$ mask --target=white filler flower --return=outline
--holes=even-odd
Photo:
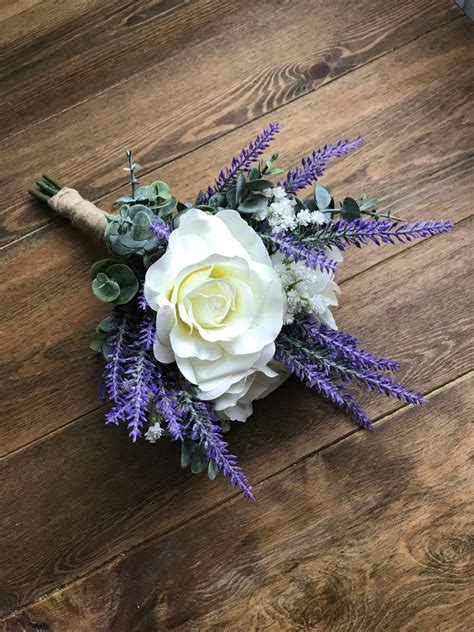
[[[252,411],[251,403],[253,399],[262,398],[279,385],[286,376],[268,366],[276,351],[274,342],[282,327],[287,302],[279,275],[274,270],[268,253],[260,237],[234,210],[223,210],[213,216],[197,209],[190,209],[180,217],[179,227],[172,232],[166,253],[148,269],[146,276],[144,291],[147,302],[157,313],[157,335],[154,347],[155,357],[162,363],[176,362],[184,377],[200,388],[200,399],[214,402],[216,409],[222,417],[244,421]]]

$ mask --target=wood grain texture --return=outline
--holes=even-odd
[[[2,460],[0,464],[0,483],[4,492],[0,501],[0,570],[0,612],[6,613],[85,572],[145,539],[167,531],[200,512],[207,510],[231,494],[225,481],[213,482],[179,470],[178,448],[168,445],[130,444],[125,432],[103,426],[103,410],[80,419],[52,436]],[[470,242],[472,220],[461,223],[450,238],[430,239],[348,281],[344,287],[345,304],[338,319],[342,329],[358,333],[363,341],[371,341],[370,350],[389,352],[406,366],[399,378],[426,393],[466,373],[472,367],[472,350],[468,342],[473,321],[468,308],[470,296],[458,290],[467,284],[471,274],[462,255]],[[253,420],[234,429],[231,436],[231,446],[252,481],[256,482],[274,474],[311,452],[355,430],[347,416],[339,413],[313,393],[292,381],[285,385],[264,402],[258,402]],[[378,418],[397,409],[400,402],[366,395],[359,397],[371,416]],[[414,270],[425,270],[424,274],[414,275],[408,292],[406,277]],[[390,278],[390,295],[385,289]],[[31,488],[32,477],[37,483]]]
[[[291,104],[279,112],[284,128],[278,143],[290,164],[310,148],[307,131],[313,112],[327,111],[330,103],[334,115],[320,122],[321,139],[335,139],[343,128],[354,135],[361,127],[368,138],[367,146],[353,155],[333,164],[324,179],[342,199],[348,192],[380,194],[386,207],[401,211],[406,218],[428,217],[461,220],[473,212],[468,202],[473,190],[468,168],[472,161],[468,79],[474,52],[468,45],[470,34],[467,22],[459,20],[442,30],[445,35],[432,34],[401,50],[373,63],[370,69],[356,71],[329,86]],[[96,324],[107,310],[91,296],[86,271],[102,255],[70,227],[59,222],[0,252],[0,258],[7,281],[0,294],[5,307],[0,323],[7,353],[0,369],[5,378],[0,384],[0,391],[10,423],[0,426],[0,455],[9,452],[96,408],[100,364],[87,350]],[[262,124],[255,123],[178,160],[149,177],[163,177],[176,186],[185,181],[184,195],[190,196],[220,168],[222,159],[256,133]],[[374,265],[404,247],[372,248],[350,251],[337,276],[340,281]],[[104,208],[110,208],[116,193],[103,200]],[[63,366],[71,368],[65,380]],[[341,304],[349,304],[344,293]],[[46,215],[44,208],[38,206],[38,212]],[[397,67],[398,73],[391,73],[391,67]],[[24,261],[35,262],[26,267]]]
[[[198,99],[199,89],[205,87],[209,95],[209,79],[225,84],[231,75],[245,68],[252,73],[253,92],[259,84],[267,93],[265,107],[270,108],[304,93],[321,83],[346,72],[372,58],[460,15],[460,11],[444,0],[430,0],[420,7],[405,0],[383,5],[381,1],[361,0],[356,7],[349,3],[342,7],[319,0],[290,2],[278,0],[223,2],[216,0],[152,0],[140,3],[132,2],[77,0],[72,3],[59,4],[53,0],[38,3],[34,1],[23,2],[20,10],[1,11],[0,67],[2,87],[0,105],[4,118],[2,137],[17,133],[25,127],[50,117],[153,67],[159,90],[169,104],[175,104],[177,96],[166,89],[169,76],[179,68],[185,73],[183,85]],[[227,59],[224,74],[196,75],[196,57],[205,57],[218,49]],[[301,53],[294,55],[295,33],[305,42],[304,60]],[[139,77],[130,87],[130,95],[136,94],[136,86],[150,86],[149,74],[140,81]],[[279,33],[279,49],[272,47],[274,33]],[[269,59],[268,50],[275,52],[274,59]],[[317,23],[326,25],[323,30],[316,28]]]
[[[0,244],[4,244],[45,223],[48,216],[41,207],[30,204],[26,193],[33,179],[47,169],[79,188],[86,198],[97,199],[122,183],[123,151],[132,146],[147,169],[151,170],[305,94],[329,79],[333,79],[436,26],[431,20],[443,6],[441,22],[461,14],[444,0],[433,0],[422,8],[407,0],[390,4],[365,0],[361,3],[345,3],[343,12],[334,4],[307,0],[280,4],[269,0],[255,4],[250,21],[248,13],[240,12],[246,28],[237,22],[232,31],[220,30],[210,46],[205,43],[192,54],[186,49],[173,58],[173,63],[164,62],[65,112],[6,140],[0,154],[0,182],[2,192]],[[325,130],[314,123],[315,111],[322,118],[333,108],[330,100],[314,110],[306,125],[306,146],[308,129]],[[333,117],[329,139],[351,132],[363,119],[356,115],[350,127],[339,127]],[[307,16],[315,16],[327,25],[321,35],[315,36],[315,21]],[[370,92],[359,83],[359,102],[369,98]],[[346,105],[355,98],[353,89],[346,97]],[[270,46],[278,32],[278,47]],[[268,29],[269,5],[272,29]],[[438,53],[446,47],[438,44]],[[461,63],[466,51],[458,56]]]
[[[133,632],[157,630],[201,631],[283,630],[318,631],[423,631],[464,632],[474,625],[471,597],[474,578],[472,476],[470,465],[474,446],[474,432],[468,416],[474,414],[472,373],[432,394],[428,409],[403,409],[365,433],[361,431],[304,459],[298,464],[257,486],[258,502],[250,507],[236,499],[114,561],[93,574],[25,610],[5,623],[5,632],[34,631],[33,623],[50,632]]]
[[[0,2],[0,62],[2,123],[0,260],[2,267],[0,333],[2,337],[0,449],[0,615],[2,632],[117,632],[169,630],[465,631],[474,627],[468,600],[473,583],[471,506],[472,476],[466,461],[472,450],[472,349],[472,159],[472,24],[447,0],[372,2],[264,0],[258,3],[175,0],[44,2]],[[226,159],[272,119],[284,126],[278,143],[286,165],[318,144],[361,133],[369,141],[362,152],[335,163],[324,180],[339,197],[364,192],[380,195],[386,206],[408,218],[451,218],[458,224],[453,235],[397,248],[367,249],[349,254],[339,276],[344,288],[337,322],[372,350],[402,360],[400,380],[430,395],[429,406],[417,409],[365,394],[360,401],[379,423],[373,432],[361,432],[343,415],[292,380],[257,407],[253,422],[233,428],[230,443],[256,488],[258,504],[248,503],[222,481],[212,482],[179,469],[177,445],[131,445],[124,431],[105,427],[96,399],[101,363],[85,351],[104,308],[93,300],[87,286],[87,267],[102,254],[23,193],[46,166],[90,197],[107,205],[122,191],[122,149],[132,146],[150,179],[158,175],[188,197],[210,181]]]

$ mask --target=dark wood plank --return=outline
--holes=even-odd
[[[290,164],[298,154],[309,150],[307,129],[313,112],[324,111],[331,102],[334,116],[321,122],[322,138],[336,138],[340,133],[336,126],[354,133],[363,120],[369,141],[365,149],[332,165],[324,182],[334,184],[334,192],[343,197],[347,192],[381,194],[389,206],[412,218],[427,217],[461,219],[472,213],[469,203],[472,187],[468,166],[472,156],[470,138],[467,128],[470,112],[469,92],[466,79],[473,51],[467,49],[466,22],[458,19],[455,39],[450,32],[432,35],[392,55],[393,63],[384,58],[373,63],[370,70],[362,69],[280,111],[285,126],[280,141]],[[11,451],[94,409],[97,401],[97,388],[100,365],[87,350],[97,322],[106,309],[92,298],[88,285],[87,272],[89,265],[102,255],[69,227],[59,223],[3,251],[0,256],[6,280],[0,294],[4,308],[0,328],[4,337],[5,359],[0,371],[6,376],[0,387],[9,421],[0,428],[1,455]],[[191,195],[203,182],[201,168],[209,172],[203,176],[205,183],[222,163],[222,158],[254,134],[260,125],[256,123],[247,130],[241,130],[169,165],[158,173],[175,184],[186,181],[186,194]],[[372,248],[347,253],[347,261],[337,274],[340,281],[394,254],[396,248]],[[390,78],[390,67],[397,67],[402,79]],[[111,204],[115,194],[105,200],[105,208]],[[431,81],[419,82],[422,72]],[[65,380],[64,365],[72,368]],[[45,214],[45,209],[38,207],[38,213]]]
[[[423,33],[426,29],[460,14],[444,0],[432,0],[422,8],[407,0],[387,5],[383,0],[344,4],[343,10],[334,3],[303,1],[293,4],[277,4],[269,1],[253,5],[251,20],[244,11],[231,31],[219,31],[209,46],[204,43],[192,53],[193,64],[189,63],[190,51],[177,52],[171,63],[155,66],[106,92],[5,141],[0,156],[0,182],[3,192],[1,245],[45,223],[47,217],[42,209],[32,204],[25,192],[46,167],[82,190],[87,197],[94,200],[122,183],[123,150],[132,146],[148,169],[153,169],[305,94],[320,85]],[[305,123],[304,139],[308,145],[308,135],[334,138],[357,129],[365,131],[364,117],[354,109],[351,125],[345,128],[333,115],[335,104],[350,108],[356,96],[367,114],[367,103],[381,102],[376,93],[370,94],[363,82],[372,75],[367,68],[343,100],[335,89],[325,93]],[[434,57],[442,56],[449,41],[450,59],[457,72],[466,71],[467,35],[451,41],[453,30],[442,30],[445,40],[440,40],[439,30],[432,38]],[[433,62],[412,55],[409,60],[418,70],[418,77],[433,68]],[[383,75],[376,90],[383,90],[389,75]],[[331,119],[316,125],[315,116]],[[327,24],[321,33],[315,34],[318,24]],[[41,91],[35,90],[35,104],[41,99]],[[432,18],[441,13],[442,17],[433,25]],[[394,58],[394,63],[403,63],[403,56]],[[272,46],[277,32],[278,46]]]
[[[472,373],[432,394],[428,409],[402,410],[375,426],[372,432],[360,432],[325,449],[258,486],[258,502],[252,506],[235,499],[178,529],[110,562],[99,571],[17,614],[5,623],[4,632],[34,631],[34,624],[49,630],[135,632],[153,630],[313,630],[416,631],[424,630],[463,631],[473,628],[472,594],[473,579],[471,478],[470,459],[474,445],[474,435],[468,416],[474,414]]]
[[[6,613],[98,566],[111,557],[148,538],[164,532],[219,503],[231,494],[225,481],[212,482],[179,470],[177,446],[130,443],[124,431],[104,427],[101,410],[79,420],[51,436],[0,461],[0,482],[3,492],[0,502],[0,612]],[[471,239],[472,222],[467,220],[460,224],[452,237],[428,240],[350,280],[344,286],[344,301],[339,320],[342,328],[357,333],[375,352],[385,352],[402,361],[404,367],[399,379],[426,393],[466,373],[472,367],[472,349],[468,341],[472,325],[469,313],[470,295],[458,290],[467,283],[472,273],[464,257]],[[353,424],[314,394],[291,381],[263,402],[259,401],[253,421],[234,428],[230,437],[232,447],[253,482],[266,478],[308,454],[356,430]],[[401,405],[396,401],[364,395],[360,398],[372,416],[377,418],[395,410]],[[72,404],[64,397],[63,406]],[[59,393],[68,393],[63,385]]]

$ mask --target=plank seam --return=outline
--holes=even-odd
[[[236,492],[210,507],[167,529],[158,535],[148,537],[138,544],[126,549],[106,560],[97,566],[67,582],[58,588],[46,593],[36,600],[26,603],[4,616],[0,616],[0,622],[4,621],[23,612],[28,608],[52,597],[64,591],[72,585],[84,580],[105,568],[116,560],[134,552],[138,551],[147,546],[152,542],[158,541],[174,532],[182,529],[194,521],[199,520],[216,512],[224,506],[233,502],[241,497],[241,492]],[[307,460],[356,435],[366,431],[364,428],[357,427],[352,430],[305,455],[290,464],[260,480],[253,485],[253,490],[274,478],[281,475]],[[422,394],[426,397],[431,397],[453,385],[466,379],[469,375],[474,374],[472,369],[453,379]],[[409,408],[411,404],[404,403],[401,407],[374,420],[373,427],[377,427],[383,424],[389,423],[392,417],[401,414]]]

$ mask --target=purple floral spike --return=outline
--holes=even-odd
[[[337,358],[343,359],[349,362],[354,366],[385,371],[397,371],[400,367],[398,363],[389,359],[381,358],[359,348],[356,338],[340,331],[336,331],[316,322],[312,317],[309,316],[295,323],[293,327],[298,335],[306,339],[313,340],[321,346],[331,352]]]
[[[109,346],[109,350],[105,367],[104,388],[108,396],[115,401],[119,399],[125,374],[128,350],[127,345],[129,344],[131,332],[130,320],[126,310],[116,317],[120,319],[117,331],[108,337],[107,342]]]
[[[222,438],[222,432],[219,419],[214,412],[211,405],[205,402],[188,398],[187,412],[189,416],[190,428],[190,438],[198,442],[204,449],[208,460],[213,461],[217,469],[222,471],[223,475],[229,478],[231,484],[236,486],[250,499],[255,500],[251,487],[245,475],[241,469],[237,464],[236,457],[229,452],[227,444]]]
[[[295,375],[309,387],[316,390],[333,403],[339,407],[346,410],[361,427],[369,428],[372,422],[363,410],[350,394],[346,392],[342,386],[336,383],[328,376],[326,372],[312,364],[308,364],[304,355],[300,354],[296,351],[287,349],[282,345],[278,345],[275,359],[283,363],[291,373]]]
[[[373,241],[376,245],[408,242],[413,239],[426,237],[449,232],[453,227],[452,222],[439,220],[420,220],[413,223],[401,223],[388,220],[368,220],[358,219],[353,221],[341,220],[327,225],[322,236],[335,241],[339,247],[344,248],[344,242],[359,247]]]
[[[363,144],[364,140],[360,137],[352,141],[344,140],[340,140],[334,145],[325,145],[321,148],[312,152],[312,153],[301,160],[301,167],[295,167],[289,171],[286,178],[281,184],[288,193],[295,193],[299,190],[303,189],[310,184],[323,175],[328,161],[332,158],[336,157],[340,157]]]
[[[218,192],[225,192],[235,183],[238,173],[248,171],[253,163],[255,163],[267,148],[274,137],[280,130],[279,124],[275,123],[271,123],[268,128],[264,129],[261,134],[258,135],[255,140],[242,150],[239,156],[232,159],[231,166],[226,168],[220,172],[213,185],[208,187],[206,192],[199,201],[202,203],[206,202],[213,195]]]
[[[156,219],[152,221],[151,229],[152,233],[157,237],[163,241],[167,243],[173,229],[165,222],[161,219]]]
[[[337,266],[337,262],[331,259],[321,250],[314,250],[303,243],[293,236],[280,231],[267,234],[262,236],[273,245],[274,250],[278,249],[287,257],[296,261],[303,261],[308,266],[314,268],[320,267],[323,271],[334,272]]]

